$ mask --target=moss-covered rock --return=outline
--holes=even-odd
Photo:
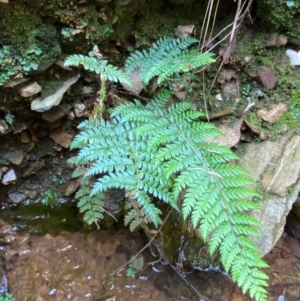
[[[299,14],[300,6],[300,0],[290,1],[293,4],[289,6],[287,4],[288,1],[276,0],[258,0],[257,3],[258,9],[257,11],[259,16],[265,23],[268,26],[274,31],[276,30],[286,34],[288,37],[290,42],[300,45],[300,18]]]

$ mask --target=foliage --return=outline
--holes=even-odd
[[[131,86],[132,84],[131,80],[128,75],[127,75],[122,71],[113,65],[109,64],[107,60],[103,58],[102,54],[99,51],[97,46],[95,46],[92,52],[89,53],[89,56],[75,54],[68,57],[65,61],[65,66],[77,66],[82,65],[85,70],[94,72],[97,74],[103,74],[103,81],[109,80],[115,82],[119,82],[124,83]]]
[[[257,2],[258,9],[257,10],[258,15],[266,25],[271,25],[273,31],[277,30],[278,31],[287,34],[289,41],[298,45],[299,45],[300,41],[300,30],[298,25],[299,21],[298,15],[300,7],[300,1],[292,1],[270,0],[262,0]]]
[[[129,277],[135,278],[137,272],[135,268],[134,269],[133,265],[129,265],[126,271],[126,275]]]
[[[0,296],[0,301],[15,301],[15,299],[12,294],[7,294],[4,296]]]
[[[251,211],[260,207],[250,199],[254,197],[259,197],[250,174],[240,166],[231,163],[239,158],[228,148],[212,142],[213,138],[222,134],[211,124],[198,120],[205,115],[201,112],[192,110],[192,104],[187,102],[175,103],[166,109],[166,104],[172,93],[166,90],[161,92],[145,106],[139,100],[125,103],[112,110],[110,120],[98,119],[83,121],[79,126],[80,132],[71,143],[71,149],[79,148],[80,150],[74,162],[79,168],[86,167],[83,180],[98,177],[84,203],[85,204],[98,195],[112,188],[124,189],[127,195],[128,203],[125,223],[130,225],[131,231],[141,225],[147,232],[150,222],[156,227],[161,223],[160,210],[156,203],[155,198],[164,202],[181,212],[185,219],[189,219],[194,227],[200,229],[203,239],[209,243],[209,250],[211,254],[219,250],[224,268],[245,292],[249,290],[252,297],[259,301],[266,300],[267,275],[260,270],[268,265],[260,259],[259,248],[249,237],[261,236],[257,229],[259,222],[250,215]],[[202,66],[212,61],[211,55],[196,54],[195,50],[188,51],[184,50],[195,41],[191,38],[182,39],[164,38],[153,44],[149,51],[137,52],[126,61],[127,73],[140,66],[145,84],[154,76],[158,76],[161,83],[167,76],[179,72],[187,72],[196,67]],[[98,72],[97,68],[86,59],[83,64],[88,69]],[[176,62],[171,67],[167,55],[174,57]],[[75,57],[79,64],[84,57]]]
[[[104,203],[103,201],[104,197],[104,193],[98,193],[93,196],[90,196],[91,190],[90,178],[85,178],[81,180],[81,185],[80,189],[76,192],[75,198],[79,200],[78,205],[80,212],[84,214],[83,219],[89,224],[96,223],[98,226],[98,221],[99,219],[103,219],[103,214],[104,210],[103,207]]]
[[[51,206],[56,203],[56,202],[60,195],[59,192],[56,191],[50,188],[49,188],[44,192],[42,201],[41,201],[44,205]]]
[[[196,48],[188,51],[186,49],[193,44],[198,43],[198,40],[191,37],[184,38],[184,39],[169,37],[164,37],[152,44],[151,48],[147,51],[146,50],[140,51],[136,51],[129,56],[125,63],[126,71],[129,75],[135,68],[140,68],[142,81],[146,86],[153,77],[158,76],[158,84],[160,84],[175,73],[182,71],[183,72],[187,72],[199,67],[204,66],[214,61],[212,58],[213,54],[209,53],[201,54]]]
[[[133,229],[140,225],[144,226],[151,221],[156,227],[160,222],[160,211],[155,205],[150,195],[170,204],[173,208],[180,209],[185,219],[190,218],[194,227],[200,227],[203,239],[209,241],[211,254],[220,249],[221,259],[225,269],[242,288],[244,292],[250,289],[250,294],[260,300],[266,300],[265,289],[267,276],[259,269],[268,266],[260,259],[259,249],[248,236],[260,236],[256,228],[260,223],[249,215],[249,211],[260,207],[248,199],[258,195],[252,187],[254,184],[248,172],[239,166],[229,163],[237,157],[230,149],[207,141],[221,134],[213,125],[196,120],[204,114],[191,110],[191,104],[186,102],[173,105],[168,109],[163,108],[170,95],[165,91],[145,107],[138,101],[121,105],[112,111],[112,121],[85,121],[80,126],[81,132],[72,143],[72,148],[81,148],[76,161],[78,165],[92,163],[84,177],[105,174],[97,180],[91,191],[91,197],[113,187],[124,189],[137,204],[127,214],[125,218]],[[183,200],[178,204],[178,200],[183,193]]]

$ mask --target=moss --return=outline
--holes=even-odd
[[[293,7],[288,7],[286,1],[278,0],[258,0],[257,5],[258,9],[257,10],[258,16],[262,19],[266,26],[270,27],[272,31],[279,31],[285,33],[289,37],[289,41],[298,45],[300,45],[300,29],[299,25],[300,21],[299,13],[300,7],[300,1],[293,1],[294,3]]]

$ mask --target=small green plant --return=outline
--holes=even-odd
[[[42,202],[44,205],[51,206],[56,202],[60,195],[59,192],[56,191],[50,188],[48,188],[44,193],[42,200]]]
[[[7,294],[4,296],[0,296],[0,301],[15,301],[15,299],[12,294]]]
[[[268,277],[261,269],[268,266],[260,257],[260,250],[250,237],[261,236],[257,228],[260,223],[250,215],[251,211],[260,207],[256,202],[250,201],[254,197],[259,197],[250,174],[240,166],[230,163],[239,158],[228,148],[210,141],[221,134],[218,129],[211,124],[199,121],[205,114],[192,109],[192,104],[188,102],[175,103],[166,109],[166,105],[172,93],[164,89],[145,106],[139,100],[125,103],[112,110],[109,120],[95,118],[82,122],[79,126],[80,132],[72,142],[71,147],[80,149],[74,162],[78,167],[75,175],[83,174],[83,180],[98,177],[95,183],[88,182],[84,200],[79,206],[85,206],[86,213],[97,204],[101,214],[103,203],[101,197],[93,204],[91,200],[100,194],[112,188],[124,189],[127,194],[125,224],[129,224],[131,231],[141,225],[147,232],[150,223],[157,227],[161,224],[160,211],[153,197],[167,203],[182,214],[184,219],[190,220],[194,228],[199,228],[204,241],[208,242],[211,255],[219,250],[222,263],[226,272],[230,273],[244,292],[248,291],[258,301],[267,301],[266,285]],[[188,71],[205,65],[213,61],[211,54],[201,54],[195,49],[190,51],[186,48],[199,41],[191,38],[182,39],[164,38],[153,44],[149,51],[135,52],[126,61],[126,69],[129,73],[136,68],[141,68],[143,83],[147,84],[152,77],[157,76],[159,84],[174,74]],[[91,65],[87,59],[83,65],[90,70],[99,70],[97,64]]]
[[[12,125],[15,117],[10,111],[6,111],[5,114],[5,119],[8,124]]]
[[[133,265],[130,264],[127,269],[126,271],[126,275],[129,277],[135,278],[136,276],[137,271],[136,270],[133,266]]]

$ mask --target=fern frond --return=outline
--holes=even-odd
[[[208,53],[202,54],[195,49],[190,51],[186,51],[189,46],[198,42],[196,39],[189,37],[180,39],[180,38],[175,39],[169,37],[165,37],[152,44],[151,48],[147,52],[146,50],[140,51],[136,51],[127,58],[125,65],[126,72],[129,74],[138,67],[141,71],[143,84],[146,86],[153,77],[158,76],[158,84],[160,84],[173,74],[180,72],[188,72],[196,68],[198,68],[208,64],[214,62],[213,55],[212,53]]]
[[[64,63],[65,66],[74,66],[78,67],[78,66],[82,65],[85,70],[94,72],[98,74],[102,73],[105,80],[109,80],[113,82],[119,82],[131,86],[133,85],[131,80],[129,76],[124,72],[116,67],[108,63],[109,62],[101,57],[96,57],[86,56],[79,54],[75,54],[68,56]]]

